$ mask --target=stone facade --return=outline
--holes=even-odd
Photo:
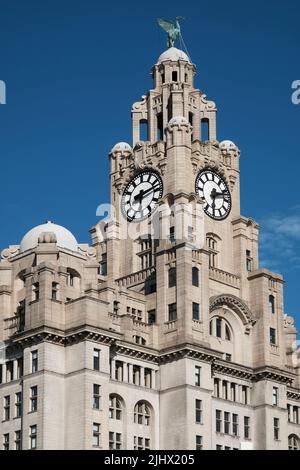
[[[232,141],[217,142],[216,105],[194,86],[195,67],[183,52],[172,48],[163,53],[153,68],[154,88],[132,107],[133,143],[117,143],[110,153],[111,200],[114,210],[109,220],[104,220],[91,229],[92,245],[80,245],[67,230],[50,222],[31,230],[18,246],[11,246],[2,252],[0,267],[0,340],[4,343],[6,356],[1,366],[0,403],[3,409],[0,431],[3,449],[27,448],[50,449],[283,449],[300,447],[300,376],[297,364],[296,335],[293,319],[285,314],[283,304],[283,277],[259,267],[258,250],[259,227],[255,221],[240,214],[240,196],[239,149]],[[163,184],[163,193],[153,217],[137,223],[125,221],[121,211],[123,191],[134,176],[149,169],[159,175]],[[195,190],[195,179],[203,169],[211,169],[226,182],[231,194],[232,206],[230,214],[223,220],[214,220],[204,213],[204,202]],[[147,135],[142,141],[141,126],[147,126]]]

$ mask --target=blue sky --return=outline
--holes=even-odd
[[[33,226],[50,219],[69,228],[81,242],[89,241],[88,229],[97,222],[96,208],[99,203],[108,201],[109,184],[107,154],[115,142],[122,140],[131,141],[130,107],[151,87],[150,69],[165,46],[165,36],[156,25],[156,17],[184,16],[183,35],[189,52],[198,70],[196,85],[218,104],[218,140],[233,139],[241,149],[242,214],[256,219],[262,226],[261,261],[271,269],[282,272],[286,278],[285,303],[286,312],[295,315],[300,328],[300,309],[297,292],[299,287],[300,259],[299,137],[300,107],[291,103],[291,83],[300,78],[299,61],[300,30],[299,25],[300,4],[298,0],[273,0],[242,2],[237,0],[191,1],[163,1],[151,0],[151,4],[134,1],[104,3],[99,0],[58,0],[46,1],[0,0],[0,79],[7,83],[7,104],[0,107],[0,146],[1,166],[0,205],[1,217],[0,248],[18,243],[25,232]]]

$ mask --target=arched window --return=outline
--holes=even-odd
[[[273,295],[269,295],[269,309],[270,313],[275,314],[275,297]]]
[[[170,268],[168,272],[168,284],[169,288],[176,287],[176,268]]]
[[[288,441],[288,449],[291,450],[299,450],[300,446],[299,445],[299,438],[294,434],[290,435],[289,434]]]
[[[227,321],[223,318],[219,317],[215,317],[211,319],[210,324],[210,335],[228,341],[232,341],[232,334],[230,326]]]
[[[192,270],[192,285],[196,287],[199,287],[199,269],[197,267],[193,267]]]
[[[122,404],[122,400],[119,396],[115,395],[110,395],[109,398],[109,418],[112,419],[118,420],[122,420],[123,408]]]
[[[208,141],[210,136],[209,135],[209,119],[205,118],[201,120],[201,141]]]
[[[134,423],[146,426],[150,426],[151,422],[151,417],[150,406],[147,402],[141,401],[135,405],[134,412]]]

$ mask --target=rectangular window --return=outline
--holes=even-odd
[[[224,433],[226,434],[230,434],[230,413],[228,412],[224,412]]]
[[[30,388],[30,412],[36,412],[38,407],[38,387],[36,386],[34,386]]]
[[[200,320],[200,307],[198,303],[194,303],[193,301],[192,308],[192,316],[193,320],[198,321]]]
[[[222,411],[220,410],[216,410],[216,432],[221,433],[222,431]]]
[[[22,415],[22,394],[21,392],[17,392],[15,395],[15,418],[20,418]]]
[[[3,449],[4,451],[8,451],[9,449],[9,434],[7,433],[8,434],[4,434],[3,437]]]
[[[93,354],[93,369],[99,371],[100,369],[100,350],[98,349],[94,349]]]
[[[274,418],[273,425],[274,423],[274,438],[275,440],[279,440],[279,435],[280,431],[279,426],[279,420],[278,418]]]
[[[278,406],[278,395],[279,397],[278,393],[279,391],[277,387],[273,387],[272,398],[273,407],[274,406]]]
[[[272,345],[276,345],[276,329],[272,328],[270,328],[270,344]]]
[[[223,446],[221,445],[216,445],[216,450],[221,451],[223,450]]]
[[[244,419],[244,438],[246,439],[250,439],[250,418],[245,416]]]
[[[36,350],[31,352],[31,371],[32,373],[36,373],[38,370],[38,351]]]
[[[177,319],[177,304],[175,303],[168,305],[168,321],[176,321]]]
[[[238,436],[238,416],[237,414],[233,414],[232,417],[232,433],[234,436]]]
[[[195,419],[196,423],[201,424],[202,422],[202,401],[197,399],[195,401]]]
[[[202,436],[198,435],[196,435],[196,450],[202,450],[203,448],[203,440]]]
[[[168,272],[168,286],[169,288],[176,287],[176,268],[170,268]]]
[[[100,385],[96,384],[94,384],[93,387],[93,409],[95,409],[99,410],[100,408]]]
[[[4,399],[3,417],[3,420],[6,421],[10,420],[10,396],[5,396]]]
[[[134,450],[149,450],[150,448],[150,439],[137,436],[134,436]]]
[[[93,423],[93,447],[100,447],[100,424],[98,423]]]
[[[109,432],[109,449],[111,450],[115,449],[118,450],[122,449],[122,437],[121,433],[119,433]]]
[[[155,324],[156,322],[156,310],[154,309],[149,311],[148,312],[148,323],[151,324]]]
[[[30,449],[36,449],[37,447],[37,425],[32,425],[31,427],[30,425],[29,441],[29,445]]]
[[[19,431],[15,431],[15,450],[22,450],[22,435],[21,430],[17,430]]]
[[[197,366],[195,366],[195,386],[200,386],[201,382],[201,367]]]

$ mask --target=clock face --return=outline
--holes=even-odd
[[[204,170],[198,174],[196,181],[196,191],[201,199],[205,201],[204,208],[204,212],[210,217],[216,220],[224,220],[229,214],[231,210],[231,195],[227,185],[223,179],[217,174],[210,170]]]
[[[145,219],[151,215],[155,210],[159,200],[162,196],[163,192],[163,184],[159,175],[151,171],[143,171],[133,178],[124,191],[122,198],[122,212],[129,222],[130,221],[138,222]]]

